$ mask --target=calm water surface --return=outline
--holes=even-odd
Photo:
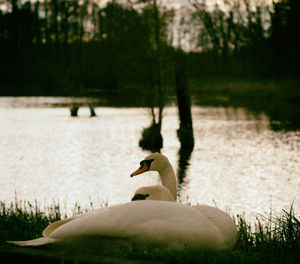
[[[150,111],[145,108],[113,108],[99,107],[95,108],[98,118],[89,118],[89,108],[80,108],[78,118],[71,118],[67,107],[37,107],[25,98],[22,103],[15,98],[0,98],[0,201],[10,202],[15,200],[15,195],[19,199],[33,202],[37,200],[41,207],[52,204],[56,200],[70,215],[76,201],[83,208],[90,208],[90,203],[97,207],[106,202],[110,205],[129,201],[139,186],[161,183],[155,172],[150,172],[142,176],[130,178],[130,174],[138,167],[139,163],[148,153],[138,147],[142,129],[151,123]],[[289,209],[293,201],[296,213],[300,214],[300,132],[275,132],[271,130],[268,117],[263,114],[253,116],[243,109],[204,107],[194,106],[192,110],[195,141],[195,146],[186,171],[186,175],[179,187],[180,191],[180,199],[184,202],[214,204],[235,214],[245,213],[249,217],[253,217],[258,213],[279,212],[283,209]],[[165,109],[162,131],[164,142],[162,153],[168,156],[177,173],[178,167],[178,152],[181,146],[175,133],[179,126],[177,108],[169,107]],[[65,99],[37,98],[35,102],[63,103]]]

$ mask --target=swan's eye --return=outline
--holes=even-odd
[[[140,162],[140,166],[143,167],[146,163],[148,170],[150,167],[150,166],[154,159],[151,159],[147,160],[143,160]]]
[[[151,159],[143,161],[146,163],[148,168],[150,168],[151,163],[155,160],[154,159]]]

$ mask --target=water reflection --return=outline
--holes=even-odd
[[[180,190],[181,186],[185,181],[186,173],[187,168],[188,170],[189,161],[194,148],[194,134],[192,124],[187,126],[184,126],[181,121],[180,126],[180,127],[177,131],[177,135],[180,142],[180,148],[178,152],[178,174],[177,172],[179,188]]]
[[[187,126],[183,126],[181,122],[180,127],[177,131],[177,135],[180,142],[180,148],[178,152],[178,172],[177,170],[178,183],[179,193],[182,186],[185,183],[186,173],[187,170],[189,165],[189,161],[194,148],[194,134],[192,125]]]
[[[282,131],[280,130],[291,131],[300,130],[300,118],[299,120],[300,110],[299,103],[297,102],[298,98],[294,98],[288,101],[283,100],[279,100],[275,102],[269,102],[253,101],[252,97],[248,97],[251,99],[243,98],[246,100],[238,101],[231,101],[230,97],[220,97],[213,94],[208,95],[202,97],[198,96],[193,98],[193,104],[196,105],[203,106],[207,105],[212,106],[220,106],[234,111],[242,107],[244,109],[251,115],[259,116],[263,113],[268,116],[268,120],[270,120],[269,128],[275,131]]]
[[[193,153],[193,148],[188,148],[180,147],[180,149],[178,153],[178,168],[177,172],[178,182],[179,193],[182,185],[185,183],[186,179],[186,173],[189,166],[189,162],[191,157],[192,151]]]

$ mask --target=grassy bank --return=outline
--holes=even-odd
[[[281,215],[276,217],[266,216],[258,217],[255,223],[248,223],[245,218],[237,215],[236,220],[239,236],[235,249],[231,252],[210,253],[208,252],[192,252],[188,250],[177,252],[169,252],[163,249],[135,248],[133,251],[123,247],[117,248],[106,247],[101,253],[97,252],[100,256],[99,260],[109,256],[120,259],[135,259],[150,261],[169,263],[299,263],[300,259],[300,222],[292,208],[288,211],[282,211]],[[50,223],[58,220],[62,218],[62,213],[59,205],[56,204],[41,211],[37,204],[33,205],[25,202],[15,202],[8,206],[0,202],[0,251],[10,250],[12,246],[7,245],[5,241],[10,240],[24,240],[36,238],[40,236],[44,228]],[[82,212],[78,205],[74,211],[78,213]],[[61,252],[57,255],[65,253]]]
[[[274,130],[291,130],[300,129],[300,79],[293,78],[277,79],[239,78],[221,77],[189,78],[189,88],[193,103],[197,105],[204,106],[243,107],[247,109],[253,114],[259,114],[263,112],[271,119],[271,128]],[[132,84],[123,84],[117,89],[109,89],[95,90],[92,92],[88,90],[77,93],[64,93],[60,92],[56,93],[43,93],[39,92],[30,94],[22,93],[17,95],[38,96],[78,96],[91,97],[95,99],[99,98],[98,105],[121,107],[129,107],[134,106],[141,107],[149,107],[152,105],[153,91],[149,90],[148,86],[142,83],[136,83]],[[165,85],[165,96],[164,100],[166,105],[176,102],[176,95],[175,84],[171,82]],[[2,92],[1,95],[16,95],[14,94],[6,94]],[[15,90],[12,88],[6,90]]]

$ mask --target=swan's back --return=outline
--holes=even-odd
[[[77,218],[59,227],[48,236],[55,241],[62,241],[66,239],[72,239],[77,237],[98,236],[122,238],[128,238],[148,244],[163,244],[170,248],[181,249],[186,246],[193,249],[219,249],[223,248],[222,241],[222,237],[215,225],[211,224],[205,216],[198,211],[188,206],[177,203],[164,201],[138,201],[134,202],[113,206],[98,210],[92,212]]]

